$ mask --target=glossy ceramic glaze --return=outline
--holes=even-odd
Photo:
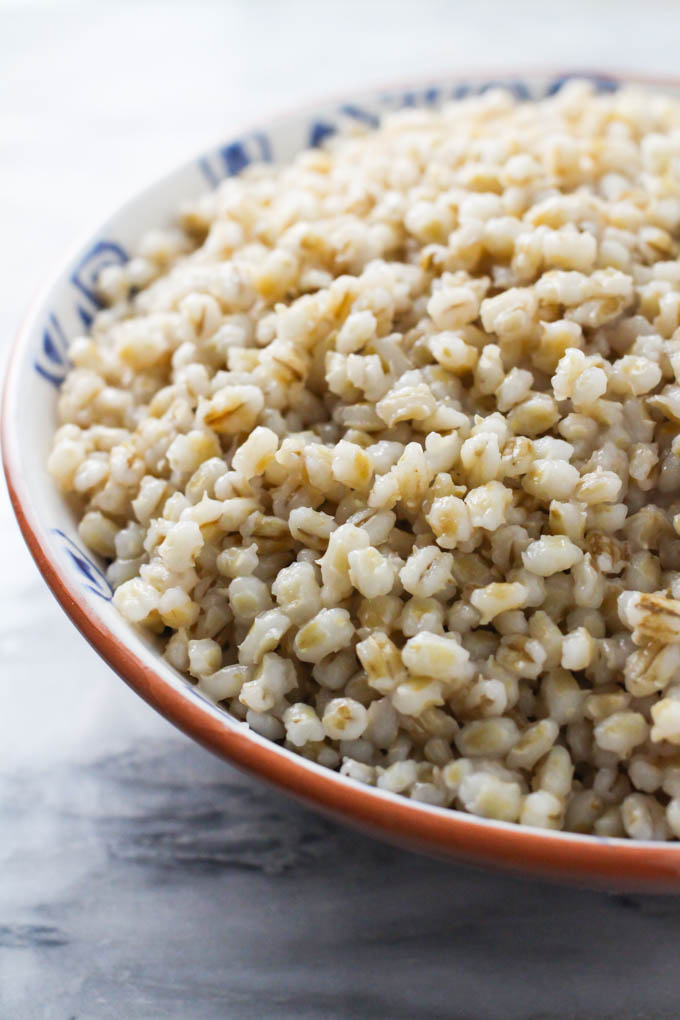
[[[455,811],[427,805],[358,784],[265,740],[213,704],[160,657],[152,641],[126,624],[114,609],[103,567],[82,546],[73,516],[46,473],[45,463],[54,429],[57,391],[68,369],[67,340],[88,326],[98,307],[94,284],[102,266],[124,261],[146,229],[171,222],[177,205],[257,160],[286,161],[303,148],[321,143],[347,118],[374,125],[382,112],[408,106],[430,107],[501,84],[523,100],[557,92],[569,74],[508,74],[460,77],[370,92],[342,101],[327,101],[238,134],[234,139],[214,147],[134,197],[73,251],[36,299],[17,338],[6,379],[2,425],[3,455],[9,490],[22,533],[48,585],[76,626],[109,664],[147,702],[204,746],[317,808],[395,842],[441,856],[466,859],[586,883],[619,887],[680,888],[680,844],[657,844],[541,831],[480,819]],[[628,77],[584,73],[601,90],[612,91]],[[655,80],[654,85],[680,96],[680,83]]]

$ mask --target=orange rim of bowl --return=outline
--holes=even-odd
[[[113,634],[91,609],[87,600],[56,565],[45,530],[40,524],[22,474],[18,440],[12,424],[18,372],[36,321],[61,272],[60,268],[34,298],[14,341],[9,358],[3,396],[0,435],[8,492],[21,532],[38,569],[64,611],[100,656],[140,697],[182,731],[214,753],[320,811],[393,842],[446,858],[456,858],[542,876],[606,885],[676,888],[680,882],[680,845],[550,831],[481,819],[453,809],[433,807],[348,780],[272,743],[262,742],[245,728],[229,728],[204,704],[181,693]],[[372,85],[341,97],[343,101],[366,94],[464,80],[523,78],[527,80],[562,75],[606,78],[617,81],[680,88],[680,78],[608,70],[531,68],[434,74],[425,80]],[[334,100],[323,96],[315,103],[287,110],[279,116],[293,116]],[[71,252],[60,265],[69,265]]]

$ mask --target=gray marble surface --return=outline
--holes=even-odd
[[[680,902],[674,899],[607,895],[561,889],[439,863],[389,848],[309,814],[182,740],[168,738],[98,758],[86,766],[66,762],[42,772],[18,770],[0,784],[0,999],[3,1017],[116,1020],[252,1018],[455,1018],[537,1020],[550,1017],[673,1018],[678,1016],[677,936],[680,931]]]
[[[150,711],[97,658],[66,620],[37,574],[14,525],[5,491],[0,490],[0,1020],[211,1020],[219,1018],[460,1018],[464,1020],[546,1020],[554,1018],[677,1018],[680,1014],[680,898],[581,892],[437,862],[379,844],[319,818],[203,752]],[[680,15],[676,3],[574,0],[564,5],[486,0],[466,5],[433,0],[325,3],[306,1],[55,3],[0,0],[0,365],[25,303],[66,244],[130,191],[246,117],[320,93],[464,66],[593,65],[674,72],[680,45]]]

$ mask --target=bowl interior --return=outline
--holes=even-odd
[[[152,639],[133,629],[116,613],[102,563],[82,546],[74,516],[53,485],[45,467],[55,426],[58,388],[69,368],[67,348],[70,340],[87,329],[98,307],[94,284],[102,267],[125,261],[147,229],[171,223],[180,204],[258,160],[285,162],[304,148],[320,144],[346,120],[375,124],[382,113],[406,107],[432,107],[498,86],[512,90],[520,99],[537,98],[557,92],[571,75],[546,75],[455,78],[414,87],[370,92],[346,102],[330,102],[281,118],[211,149],[138,194],[99,227],[86,242],[75,249],[37,299],[18,340],[7,381],[4,410],[4,453],[12,495],[25,536],[51,586],[58,589],[60,601],[88,636],[123,675],[128,673],[127,662],[135,662],[148,678],[148,691],[139,677],[133,687],[182,726],[178,710],[169,711],[151,687],[159,682],[191,711],[197,724],[183,727],[202,740],[201,721],[263,751],[271,758],[293,763],[298,779],[282,784],[304,796],[305,775],[324,779],[358,797],[357,784],[268,742],[222,711],[160,657]],[[632,852],[630,842],[524,830],[409,801],[365,786],[360,795],[391,806],[392,818],[412,816],[411,832],[399,821],[389,823],[398,835],[415,838],[424,818],[437,816],[449,825],[449,844],[453,847],[451,823],[455,820],[482,833],[515,832],[525,848],[533,840],[574,845],[618,844]],[[614,76],[581,73],[576,76],[591,79],[598,90],[613,91],[620,83]],[[680,874],[680,845],[665,848],[676,855],[672,866],[664,864],[665,873]],[[126,662],[106,653],[104,638],[127,655]],[[95,639],[78,615],[86,616],[101,639]],[[219,751],[219,740],[213,735],[203,741]],[[239,763],[264,773],[249,761],[245,751]],[[679,86],[663,82],[664,90],[680,94]],[[433,843],[427,836],[422,843],[431,849]],[[349,807],[345,815],[361,814]],[[273,764],[269,778],[276,778]]]

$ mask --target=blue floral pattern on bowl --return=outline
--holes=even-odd
[[[50,384],[59,388],[67,373],[69,365],[68,350],[68,342],[57,316],[51,312],[42,334],[40,349],[34,361],[35,371]]]
[[[86,330],[91,324],[93,316],[91,309],[97,310],[102,306],[97,291],[97,281],[102,270],[110,266],[123,264],[128,261],[128,255],[119,243],[109,240],[101,240],[94,244],[76,266],[71,274],[70,282],[80,293],[86,302],[85,307],[81,304],[77,309]]]
[[[80,260],[70,275],[70,284],[75,289],[74,306],[84,330],[89,329],[95,313],[102,307],[96,291],[96,283],[100,273],[107,266],[124,264],[128,259],[128,255],[120,244],[109,240],[100,240],[93,245]],[[51,312],[43,332],[41,347],[34,361],[35,371],[50,384],[58,388],[64,380],[71,366],[68,351],[69,342],[56,313]]]
[[[234,140],[219,148],[215,154],[202,157],[198,162],[199,167],[211,187],[216,187],[219,182],[226,177],[233,176],[237,174],[250,164],[256,162],[272,162],[272,145],[269,136],[263,132],[256,132],[240,139]]]
[[[59,538],[63,549],[70,561],[75,567],[79,574],[83,585],[88,591],[107,601],[111,601],[113,594],[113,589],[103,572],[91,558],[61,529],[55,528],[51,532]]]

